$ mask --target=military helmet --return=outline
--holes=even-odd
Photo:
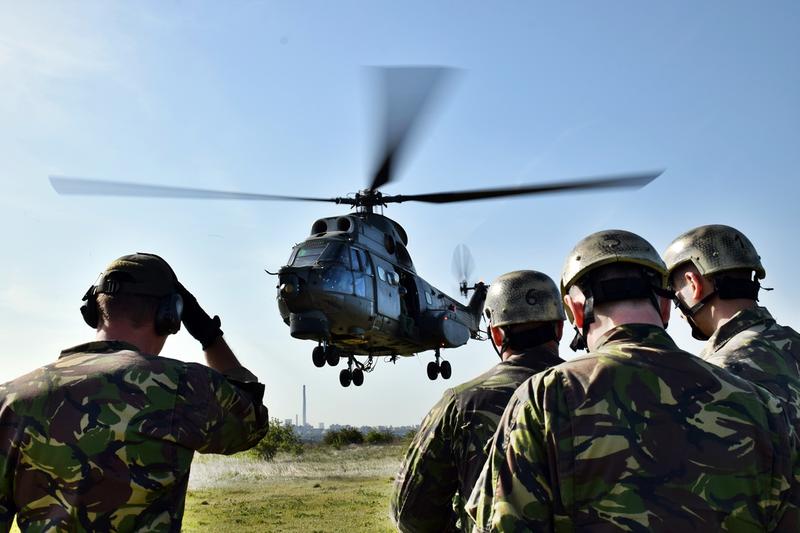
[[[546,322],[564,320],[565,316],[559,293],[555,283],[550,277],[543,273],[531,270],[520,270],[507,273],[502,275],[492,282],[488,290],[484,306],[484,314],[492,326],[496,327],[533,322]]]
[[[605,230],[591,234],[580,241],[569,254],[563,266],[560,287],[562,296],[567,294],[570,288],[588,273],[600,267],[615,263],[623,263],[639,265],[643,266],[657,274],[657,286],[661,289],[666,288],[667,278],[667,270],[663,261],[658,253],[648,241],[636,234],[623,230]],[[570,320],[573,320],[571,312],[567,309]]]
[[[670,274],[679,266],[689,262],[695,266],[701,275],[707,276],[730,270],[746,270],[755,271],[757,279],[763,279],[766,274],[759,255],[751,242],[745,235],[735,228],[724,225],[705,225],[693,229],[684,233],[678,237],[669,245],[664,253],[664,259]]]

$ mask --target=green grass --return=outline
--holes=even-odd
[[[245,454],[232,457],[197,456],[193,467],[183,524],[183,531],[292,532],[394,532],[389,516],[389,499],[393,486],[392,482],[406,448],[406,444],[381,446],[350,446],[337,450],[322,446],[311,447],[300,457],[280,455],[271,463],[257,460]]]
[[[389,500],[392,484],[388,478],[326,478],[322,479],[294,480],[258,484],[230,489],[221,488],[192,491],[188,494],[183,524],[183,531],[217,531],[290,532],[394,532],[389,517]]]

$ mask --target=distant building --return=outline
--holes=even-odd
[[[322,422],[321,421],[318,425],[318,429],[320,430],[324,430],[325,428],[325,424]]]
[[[293,425],[292,423],[292,419],[290,418],[284,420],[284,426],[289,427]]]

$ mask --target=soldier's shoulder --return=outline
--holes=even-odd
[[[510,394],[523,382],[535,372],[525,367],[506,365],[501,364],[496,365],[474,378],[449,390],[457,402],[462,403],[477,400],[487,395],[504,394]]]

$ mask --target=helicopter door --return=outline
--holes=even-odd
[[[390,263],[374,257],[376,272],[376,292],[377,308],[378,314],[398,321],[400,314],[399,287],[399,277]]]

